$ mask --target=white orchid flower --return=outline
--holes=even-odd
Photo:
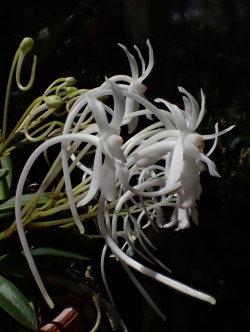
[[[169,272],[168,268],[150,251],[157,249],[144,233],[144,229],[152,224],[161,227],[177,226],[177,230],[189,227],[191,218],[198,225],[198,213],[195,206],[201,194],[200,173],[207,168],[211,176],[219,176],[214,163],[209,157],[216,147],[218,136],[230,131],[234,126],[219,132],[217,123],[212,135],[202,135],[196,132],[205,114],[205,97],[201,89],[201,108],[192,95],[179,86],[179,90],[183,95],[184,110],[162,99],[154,100],[167,106],[167,110],[160,109],[145,98],[146,87],[143,83],[150,73],[154,63],[152,48],[148,40],[149,60],[147,67],[139,49],[135,46],[141,65],[141,71],[134,57],[124,45],[118,44],[126,53],[131,69],[131,76],[117,75],[105,80],[102,85],[80,96],[72,106],[64,125],[62,134],[49,139],[38,147],[30,157],[22,172],[17,188],[15,209],[17,226],[23,248],[33,274],[48,304],[52,307],[53,303],[43,284],[28,246],[22,222],[21,199],[24,184],[31,166],[43,151],[54,144],[61,144],[58,173],[62,167],[69,206],[74,220],[81,233],[85,231],[76,208],[89,205],[94,198],[98,198],[97,220],[100,232],[106,242],[101,260],[103,267],[104,256],[108,246],[112,253],[121,263],[133,282],[156,312],[165,320],[164,315],[157,307],[131,271],[135,270],[167,286],[186,294],[215,305],[215,299],[211,296],[190,287],[164,275],[140,263],[133,258],[134,251],[146,261],[159,266]],[[139,118],[148,117],[152,119],[153,114],[157,121],[126,140],[130,135],[123,136],[122,126],[128,125],[128,135],[135,131]],[[76,166],[83,174],[81,183],[73,191],[71,179],[72,172]],[[169,223],[164,222],[163,207],[174,209]],[[212,147],[208,153],[204,153],[204,141],[214,139]],[[89,150],[93,152],[90,166],[83,160]],[[104,271],[102,272],[105,285],[107,285]]]
[[[131,76],[127,75],[117,75],[110,77],[99,87],[92,90],[92,92],[99,91],[109,88],[110,81],[117,83],[119,87],[130,92],[135,93],[145,98],[144,94],[147,88],[142,82],[147,78],[151,71],[154,65],[154,59],[153,50],[149,40],[147,40],[147,44],[149,53],[149,59],[147,67],[139,49],[135,44],[134,47],[141,63],[141,74],[137,62],[134,56],[128,51],[127,47],[122,44],[118,43],[118,44],[125,52],[127,56],[129,63],[131,71]],[[134,131],[136,127],[138,122],[138,118],[128,116],[133,112],[139,111],[139,105],[137,101],[127,96],[125,106],[125,114],[123,124],[128,124],[129,132],[130,134]],[[151,117],[149,113],[147,113],[147,117]]]
[[[145,97],[144,94],[147,88],[142,82],[147,78],[151,71],[154,65],[153,50],[148,39],[147,43],[149,51],[149,62],[147,67],[145,66],[145,62],[138,47],[135,44],[134,47],[138,54],[141,63],[142,71],[140,76],[139,69],[136,61],[134,57],[123,44],[118,44],[125,52],[129,61],[131,72],[132,78],[127,88],[129,92],[133,92]],[[139,110],[139,104],[131,98],[126,98],[125,116],[131,113],[131,112],[135,112]],[[123,124],[128,124],[129,132],[130,134],[134,131],[136,127],[138,122],[138,118],[137,117],[133,118],[128,118]]]
[[[134,57],[128,50],[125,46],[119,43],[118,45],[124,50],[126,54],[129,61],[130,67],[131,69],[132,79],[129,86],[129,91],[133,92],[137,91],[136,92],[141,95],[146,91],[147,87],[141,83],[147,78],[151,71],[153,67],[154,63],[153,54],[153,50],[149,41],[150,40],[147,40],[147,44],[149,49],[149,62],[147,68],[145,66],[145,62],[138,47],[135,44],[134,47],[137,52],[140,59],[142,68],[142,72],[140,76],[139,73],[139,69],[136,61]]]
[[[114,99],[114,112],[110,108],[109,111],[112,115],[112,120],[108,123],[107,115],[105,111],[106,105],[99,101],[90,94],[85,96],[92,111],[97,125],[98,125],[100,136],[98,145],[95,154],[91,184],[87,196],[76,205],[80,207],[86,204],[92,199],[99,189],[100,189],[105,198],[109,201],[115,201],[117,194],[117,175],[119,177],[128,179],[128,171],[125,165],[126,163],[126,159],[121,149],[123,141],[122,137],[120,135],[120,130],[125,110],[125,100],[121,90],[116,84],[110,81]],[[104,160],[102,163],[102,155],[104,155]]]
[[[157,162],[163,158],[168,158],[169,162],[166,170],[167,176],[166,186],[171,187],[180,180],[181,186],[177,193],[177,204],[170,223],[164,226],[167,227],[177,225],[178,229],[189,227],[189,215],[193,218],[196,223],[198,222],[196,210],[196,200],[199,199],[201,191],[200,180],[200,172],[204,170],[206,165],[209,171],[212,176],[220,176],[217,171],[215,165],[204,152],[204,140],[214,139],[230,130],[235,126],[230,127],[225,130],[209,135],[200,135],[195,131],[199,125],[205,113],[205,97],[201,89],[201,109],[191,94],[190,94],[183,88],[179,87],[179,91],[185,94],[183,98],[184,104],[184,111],[177,106],[159,98],[154,101],[159,102],[163,102],[168,108],[173,116],[172,120],[176,129],[166,130],[165,135],[162,131],[150,137],[150,146],[147,142],[143,142],[130,156],[137,166],[147,166]]]

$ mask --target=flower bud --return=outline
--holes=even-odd
[[[20,48],[21,52],[26,53],[28,52],[33,48],[34,44],[34,40],[30,37],[25,37],[22,41],[19,46],[19,50]]]
[[[44,101],[46,105],[50,108],[56,108],[60,107],[64,103],[63,99],[59,96],[55,95],[51,96],[48,96],[44,98]]]
[[[73,92],[77,91],[77,88],[72,86],[67,86],[66,90],[67,94],[69,94]]]
[[[65,80],[65,81],[67,84],[68,85],[74,85],[78,82],[77,81],[74,77],[67,77]]]

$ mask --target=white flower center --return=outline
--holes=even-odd
[[[121,136],[119,135],[114,134],[110,134],[107,139],[107,144],[110,148],[121,147],[123,143],[123,140]]]
[[[187,135],[185,139],[189,140],[190,142],[200,150],[203,150],[204,148],[204,141],[202,135],[195,133],[191,133],[187,134]]]

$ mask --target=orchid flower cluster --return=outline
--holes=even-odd
[[[55,124],[49,126],[44,132],[47,139],[32,153],[23,170],[17,187],[15,205],[16,225],[26,257],[39,287],[49,305],[53,308],[53,303],[38,272],[25,237],[24,226],[29,223],[29,218],[34,211],[44,213],[43,209],[28,205],[21,209],[21,198],[26,179],[31,168],[41,153],[55,145],[59,146],[59,153],[42,184],[36,197],[45,191],[60,172],[64,175],[56,188],[57,198],[61,192],[65,192],[64,199],[52,208],[70,209],[75,224],[81,233],[85,232],[83,221],[88,218],[96,219],[99,233],[105,240],[101,262],[101,269],[104,283],[112,301],[112,296],[105,274],[104,261],[108,249],[121,264],[139,290],[156,312],[164,319],[166,318],[139,282],[133,272],[135,270],[165,285],[188,295],[215,305],[215,299],[209,295],[179,282],[169,277],[169,269],[159,260],[154,252],[156,247],[145,234],[144,230],[148,227],[159,228],[166,228],[174,226],[177,231],[190,227],[191,220],[198,226],[197,202],[201,194],[200,173],[206,170],[213,176],[219,177],[215,164],[209,157],[216,147],[219,136],[231,130],[233,126],[222,131],[218,131],[218,124],[215,125],[215,132],[209,135],[198,134],[197,129],[205,115],[205,97],[202,90],[200,106],[191,94],[182,87],[178,87],[183,99],[183,108],[157,97],[152,103],[145,95],[147,89],[144,82],[152,70],[154,62],[153,50],[148,40],[149,60],[147,66],[139,50],[135,45],[136,59],[124,45],[119,44],[127,56],[131,70],[131,75],[118,75],[106,78],[100,86],[91,90],[81,90],[70,99],[65,122],[59,124],[57,131],[53,132]],[[63,98],[73,92],[70,80],[59,88],[64,92],[55,98],[43,97],[43,103],[35,108],[36,114],[48,112],[48,105],[60,105]],[[205,140],[213,140],[209,152],[204,151]],[[23,127],[30,125],[34,113],[30,112]],[[164,209],[169,209],[171,213],[170,221],[165,219]],[[134,252],[144,260],[145,265],[134,259]],[[157,265],[166,270],[166,274],[157,272]],[[79,184],[75,184],[76,171],[81,180]]]

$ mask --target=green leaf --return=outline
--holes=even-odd
[[[3,214],[4,217],[4,213],[11,212],[15,213],[14,212],[15,204],[15,197],[13,197],[1,204],[0,205],[0,219]],[[38,207],[41,206],[47,202],[51,197],[51,192],[46,192],[42,193],[37,204]],[[24,207],[25,205],[31,201],[35,194],[33,193],[29,193],[31,194],[23,194],[21,198],[21,206]]]
[[[76,261],[85,261],[89,259],[85,256],[72,252],[54,248],[46,247],[40,247],[31,249],[32,256],[52,256],[61,257],[66,259],[70,259]]]
[[[0,275],[0,307],[4,310],[17,321],[23,326],[28,328],[33,331],[37,331],[37,320],[36,315],[30,304],[23,294],[9,281]]]
[[[11,184],[12,180],[12,167],[10,158],[7,154],[7,156],[2,156],[0,159],[1,172],[0,175],[0,200],[4,200],[8,197]]]
[[[1,181],[6,177],[9,172],[9,170],[5,168],[1,168],[0,171],[0,181]]]
[[[39,266],[44,266],[60,268],[59,265],[65,264],[70,265],[73,261],[74,263],[88,261],[89,258],[81,254],[72,251],[68,251],[54,248],[46,247],[38,247],[30,250],[32,254],[36,260],[36,264]],[[22,272],[26,262],[22,253],[20,252],[14,252],[12,253],[8,253],[0,256],[0,269],[2,273],[14,275],[20,275]]]

